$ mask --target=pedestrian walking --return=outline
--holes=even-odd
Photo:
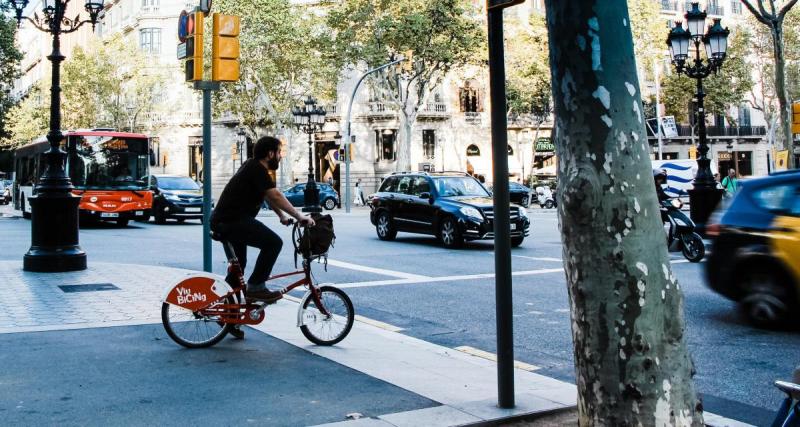
[[[732,168],[728,170],[728,175],[724,178],[722,180],[721,184],[725,191],[725,198],[732,198],[738,189],[738,179],[736,175],[736,171]]]
[[[361,179],[358,179],[355,185],[355,196],[354,203],[359,206],[363,206],[366,204],[365,201],[363,190],[360,185],[361,183]]]

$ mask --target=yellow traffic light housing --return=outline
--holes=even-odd
[[[240,20],[239,16],[227,15],[216,13],[213,14],[212,33],[212,81],[238,81],[240,74],[239,60],[240,52],[240,46],[238,37],[240,30]]]
[[[185,63],[185,81],[203,81],[203,55],[204,51],[203,38],[204,14],[198,11],[189,14],[189,20],[187,24],[186,57],[188,58]]]
[[[792,134],[800,134],[800,102],[796,102],[792,104]]]

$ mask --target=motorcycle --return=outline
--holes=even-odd
[[[785,393],[787,397],[783,401],[773,422],[772,427],[800,427],[800,406],[798,400],[800,400],[800,372],[800,367],[794,370],[793,382],[779,381],[775,381],[774,385],[780,390]]]
[[[660,202],[660,207],[662,215],[662,219],[665,223],[669,223],[669,228],[667,231],[667,243],[670,248],[676,241],[680,246],[682,253],[687,260],[691,262],[700,262],[705,255],[705,247],[700,235],[695,232],[695,224],[681,209],[683,205],[679,199],[667,199]]]
[[[549,187],[543,187],[539,186],[541,187],[536,187],[536,193],[537,201],[542,209],[543,208],[550,209],[557,206],[557,203],[552,194],[552,192]]]

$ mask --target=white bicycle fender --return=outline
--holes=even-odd
[[[304,325],[303,319],[304,307],[306,302],[310,297],[311,299],[311,291],[307,291],[304,295],[299,304],[297,315],[297,327],[300,327]]]

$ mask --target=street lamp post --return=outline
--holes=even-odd
[[[700,11],[698,3],[693,2],[691,10],[686,12],[686,18],[688,31],[683,28],[680,21],[670,32],[667,41],[672,59],[677,71],[697,80],[697,118],[699,139],[698,148],[698,171],[693,182],[693,189],[689,191],[691,216],[701,230],[722,197],[722,191],[717,188],[710,167],[710,160],[707,155],[709,148],[707,144],[704,103],[703,79],[720,69],[726,57],[728,29],[722,28],[719,19],[715,19],[704,34],[707,13]],[[689,45],[690,41],[695,45],[695,58],[687,64]],[[700,43],[705,47],[705,61],[700,56]]]
[[[244,127],[240,126],[237,130],[237,155],[239,156],[240,166],[243,164],[244,150],[246,142],[246,131]],[[237,169],[234,160],[233,164],[234,174]]]
[[[103,0],[85,0],[85,9],[89,14],[90,20],[81,20],[80,17],[71,18],[64,16],[69,0],[43,0],[43,17],[34,14],[33,18],[22,16],[29,0],[8,0],[15,11],[19,26],[24,18],[39,30],[52,34],[52,53],[47,57],[52,63],[52,75],[49,132],[46,136],[51,148],[44,154],[47,166],[36,187],[36,196],[29,199],[32,211],[31,232],[32,245],[24,257],[23,269],[27,271],[46,272],[56,272],[82,270],[86,269],[86,253],[79,247],[78,208],[80,198],[71,194],[73,186],[65,170],[65,153],[59,148],[64,137],[61,130],[60,65],[65,58],[60,51],[60,35],[73,32],[86,23],[91,23],[94,30],[99,13],[103,8]]]
[[[133,104],[131,103],[126,105],[126,109],[128,113],[129,121],[129,130],[132,134],[134,131],[134,117],[135,119],[134,113],[137,107]]]
[[[316,100],[310,96],[304,101],[304,106],[300,107],[293,107],[292,112],[295,127],[308,135],[308,158],[309,162],[308,175],[308,180],[304,192],[304,203],[303,212],[321,212],[319,200],[319,192],[314,175],[313,162],[313,152],[312,148],[313,142],[312,135],[321,130],[325,122],[325,118],[326,112],[324,108],[316,105]]]

